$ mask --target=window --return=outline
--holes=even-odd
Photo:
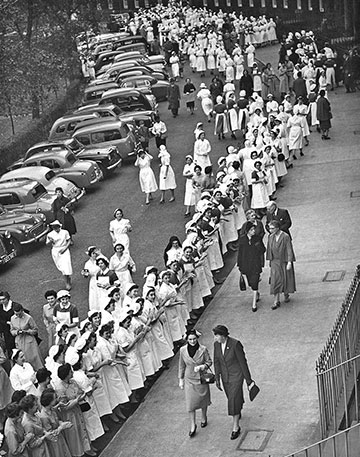
[[[68,132],[72,132],[75,129],[76,125],[81,121],[72,121],[74,122],[70,122],[68,125],[67,130]]]
[[[56,129],[56,133],[61,133],[65,132],[66,128],[66,124],[60,124]]]
[[[249,0],[249,7],[254,7],[254,0]]]
[[[101,11],[102,9],[101,1],[99,0],[97,2],[97,10]]]
[[[219,7],[219,0],[214,0],[214,5],[215,7]]]
[[[113,0],[108,0],[108,9],[113,10],[114,9],[113,4]]]
[[[90,145],[90,141],[89,136],[85,135],[79,135],[78,137],[77,135],[77,140],[84,145]]]
[[[76,157],[73,153],[69,153],[66,158],[67,158],[68,162],[72,165],[73,164],[77,161]],[[54,161],[55,163],[57,162],[55,161]]]
[[[272,6],[273,8],[277,8],[277,0],[272,0]]]
[[[128,9],[128,0],[123,0],[123,7],[124,9]]]
[[[0,195],[0,204],[4,205],[4,206],[20,204],[20,201],[18,196],[14,194],[2,194],[4,195]]]
[[[297,10],[301,10],[302,8],[302,1],[301,0],[297,0]]]
[[[312,0],[308,0],[308,10],[311,11],[313,10],[312,4]]]
[[[149,9],[150,6],[149,1],[150,0],[145,0],[144,3],[145,8],[148,9]]]
[[[203,6],[206,7],[208,6],[208,1],[207,0],[203,0]]]
[[[319,10],[320,12],[324,12],[324,7],[323,0],[319,0]]]
[[[226,0],[226,3],[227,7],[231,7],[231,0]]]
[[[139,9],[140,5],[139,4],[139,0],[134,0],[134,5],[135,9]]]
[[[261,0],[261,8],[265,8],[266,6],[266,0]]]
[[[45,188],[42,184],[37,184],[31,191],[31,193],[33,196],[35,200],[37,200],[42,196],[45,194],[47,194],[47,192]]]
[[[242,0],[237,0],[237,3],[238,7],[242,7],[243,6],[242,2],[243,4]]]
[[[40,165],[43,166],[53,169],[54,168],[60,168],[60,167],[59,163],[52,159],[47,159],[40,161]]]
[[[283,0],[283,7],[284,9],[288,9],[289,5],[288,4],[288,0]]]

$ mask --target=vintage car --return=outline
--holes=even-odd
[[[57,176],[54,171],[49,168],[40,166],[34,167],[26,167],[17,169],[6,173],[0,177],[0,182],[7,182],[25,179],[34,180],[42,184],[46,189],[49,194],[55,194],[56,188],[60,187],[64,190],[64,195],[71,200],[78,200],[85,195],[85,191],[66,179],[60,176]]]
[[[166,63],[163,55],[156,55],[148,56],[143,54],[138,51],[131,51],[133,52],[128,52],[116,55],[113,62],[115,64],[118,62],[124,62],[128,60],[136,60],[141,64],[146,65],[156,71],[163,71],[165,67]]]
[[[155,114],[157,107],[155,97],[151,94],[151,90],[145,89],[148,93],[143,94],[143,90],[137,90],[125,88],[116,89],[110,90],[104,93],[99,103],[100,105],[112,103],[117,105],[125,113],[123,114],[135,111],[151,111]]]
[[[9,167],[9,170],[15,169],[20,167],[35,166],[44,166],[53,170],[57,176],[59,175],[67,179],[73,183],[78,187],[87,189],[96,184],[103,178],[102,172],[97,164],[92,161],[78,160],[76,156],[66,148],[37,153],[25,160],[20,164],[16,163]]]
[[[13,243],[17,256],[21,254],[24,246],[30,244],[34,243],[44,238],[49,231],[50,230],[46,223],[46,218],[42,213],[34,214],[30,214],[20,210],[9,211],[0,204],[0,234],[7,236],[10,234],[13,238]]]
[[[41,213],[44,214],[48,223],[53,220],[52,204],[56,198],[56,195],[52,194],[53,195],[48,194],[44,186],[36,181],[25,178],[14,181],[6,181],[0,182],[0,204],[10,210],[22,210],[28,213],[33,214]]]
[[[85,105],[90,104],[101,99],[102,94],[108,90],[120,87],[113,81],[108,81],[107,84],[96,85],[92,85],[85,88],[82,102],[84,106]]]
[[[78,159],[96,162],[104,175],[105,175],[115,170],[116,168],[121,166],[122,158],[120,153],[116,147],[111,145],[102,147],[97,146],[93,148],[86,149],[82,144],[72,138],[68,138],[63,141],[37,143],[30,148],[25,155],[25,160],[40,152],[55,152],[61,150],[67,149],[71,152],[73,152]],[[112,118],[104,117],[106,118],[98,117],[93,119],[102,122]],[[82,125],[81,122],[78,126]]]
[[[101,147],[109,145],[115,146],[121,153],[124,158],[134,155],[136,140],[132,131],[123,120],[112,120],[111,119],[101,122],[90,122],[89,124],[85,123],[78,126],[74,133],[73,138],[75,139],[87,148]]]
[[[76,125],[81,122],[89,119],[99,117],[96,113],[92,113],[84,112],[86,113],[72,114],[67,114],[57,119],[53,124],[50,130],[49,137],[49,141],[53,141],[60,140],[71,137]],[[101,98],[101,93],[98,97]]]
[[[15,257],[16,257],[17,253],[15,245],[16,244],[15,240],[9,231],[4,232],[6,233],[0,233],[0,267],[6,264],[10,261]]]
[[[140,66],[122,69],[119,71],[116,77],[115,82],[118,82],[119,79],[129,76],[139,76],[141,75],[153,77],[155,78],[159,81],[169,81],[169,76],[166,72],[162,72],[154,71],[148,67],[142,65]]]
[[[98,105],[92,104],[90,105],[86,105],[78,107],[74,112],[74,113],[83,112],[93,112],[98,113],[98,115],[102,118],[110,118],[117,119],[120,114],[121,116],[121,111],[119,107],[113,104],[103,105]]]
[[[158,81],[155,77],[143,75],[139,76],[128,76],[124,75],[116,81],[121,88],[132,88],[138,90],[145,88],[150,89],[157,101],[162,101],[167,100],[168,89],[171,84],[167,81]]]

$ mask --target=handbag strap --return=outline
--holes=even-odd
[[[213,372],[210,366],[206,363],[205,364],[207,368],[208,371],[209,369],[212,374]]]

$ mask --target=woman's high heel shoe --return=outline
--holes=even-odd
[[[195,436],[197,428],[197,427],[196,423],[195,426],[193,430],[189,432],[189,437],[191,438]]]
[[[205,428],[207,425],[207,419],[206,417],[205,421],[201,422],[201,428]]]

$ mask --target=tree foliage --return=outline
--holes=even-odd
[[[76,36],[82,32],[94,27],[96,23],[94,0],[2,0],[0,7],[0,78],[1,82],[0,97],[0,104],[4,112],[20,114],[31,111],[34,118],[39,117],[42,108],[51,94],[57,93],[67,83],[77,75],[80,67],[76,46]]]

